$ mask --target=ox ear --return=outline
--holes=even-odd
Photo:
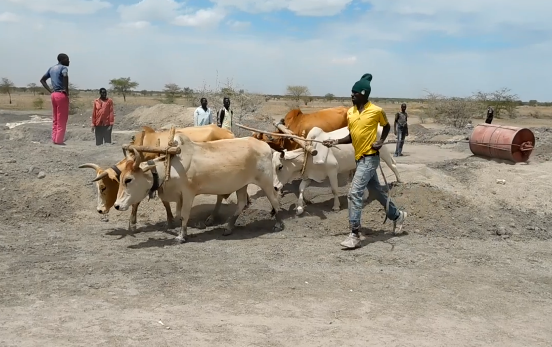
[[[108,176],[108,172],[106,171],[103,172],[95,177],[91,182],[96,182],[102,179],[107,176]]]

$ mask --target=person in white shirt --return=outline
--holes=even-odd
[[[200,103],[201,101],[201,106],[196,109],[194,113],[194,126],[199,126],[212,124],[212,114],[211,109],[207,107],[208,103],[206,98],[201,98]]]

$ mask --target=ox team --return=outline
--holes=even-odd
[[[395,234],[401,233],[403,224],[407,216],[407,212],[399,210],[383,190],[378,180],[377,171],[380,164],[380,151],[389,133],[391,128],[384,110],[368,100],[371,90],[372,74],[365,74],[352,86],[351,95],[353,106],[346,111],[346,127],[348,134],[338,139],[323,139],[323,145],[329,148],[339,145],[351,144],[354,150],[355,172],[348,194],[348,203],[350,234],[341,244],[345,249],[353,249],[361,246],[360,238],[361,216],[364,192],[367,188],[386,209],[386,216],[393,221],[393,230]],[[194,126],[201,128],[212,126],[228,132],[232,139],[231,132],[233,112],[230,107],[230,101],[227,97],[223,99],[223,108],[216,113],[216,124],[213,120],[211,109],[207,107],[207,98],[201,98],[201,105],[194,113]],[[62,66],[51,68],[41,81],[49,89],[45,82],[47,78],[52,76],[52,70],[63,78],[55,77],[53,94],[59,93],[64,95],[52,95],[52,103],[60,106],[63,113],[67,96],[67,73],[65,68],[69,63],[68,59],[61,55],[57,58]],[[263,189],[271,201],[277,222],[275,230],[284,228],[278,215],[279,205],[274,199],[274,191],[266,187],[267,183],[266,178],[273,177],[265,171],[270,164],[266,163],[260,166],[262,174],[256,175],[262,178]],[[233,229],[235,220],[241,211],[250,201],[245,189],[248,183],[259,184],[256,178],[252,177],[245,184],[238,197],[239,203],[238,209],[228,225],[228,233]],[[101,185],[102,181],[110,180],[108,173],[95,164],[86,164],[79,166],[93,168],[98,173],[94,181]],[[177,215],[182,221],[182,227],[178,239],[183,242],[187,237],[186,226],[189,211],[179,210]],[[54,127],[52,136],[54,143],[59,143],[64,131],[63,115],[59,118],[59,106],[54,112],[54,119],[58,116],[58,124],[61,117],[61,132]],[[142,197],[133,203],[133,208],[129,228],[136,225],[136,219],[135,212]],[[257,133],[252,136],[267,143],[278,151],[282,150],[271,139],[267,140]],[[208,220],[213,218],[216,214],[222,198],[227,198],[229,193],[225,191],[223,195],[219,195],[215,209]],[[98,196],[102,206],[106,201],[103,193],[109,185],[104,182]],[[170,225],[173,217],[167,202],[174,199],[163,202],[167,211],[167,218]],[[186,200],[192,200],[196,194],[210,194],[214,192],[194,192],[190,191]],[[100,96],[101,101],[106,102],[106,91],[101,89]],[[395,172],[394,161],[390,158],[385,161]],[[118,207],[113,195],[109,204]],[[111,206],[104,206],[100,213],[106,213]],[[345,126],[344,121],[337,120],[336,125]],[[187,137],[183,138],[178,136],[180,141],[189,141]],[[180,205],[184,202],[181,198],[175,199]],[[134,170],[138,169],[139,162],[135,162]],[[315,127],[314,132],[320,132],[323,130]],[[188,143],[192,146],[196,146],[193,141]],[[306,116],[299,111],[298,116]],[[379,136],[378,126],[382,127]],[[154,130],[150,129],[151,133],[157,135]],[[110,191],[114,194],[115,185]],[[126,164],[124,160],[117,164]],[[193,130],[186,128],[179,131]],[[281,155],[275,153],[274,158]],[[243,186],[239,182],[236,187]],[[182,212],[186,212],[186,216],[182,216]],[[341,131],[334,131],[336,135]],[[202,140],[215,140],[206,138]],[[121,171],[120,167],[115,171]],[[260,146],[258,150],[262,152]]]

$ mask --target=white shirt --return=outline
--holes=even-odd
[[[206,112],[201,106],[195,110],[194,115],[194,126],[199,126],[212,124],[212,113],[210,107],[209,109],[208,107]]]

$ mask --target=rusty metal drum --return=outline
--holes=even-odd
[[[473,154],[492,158],[508,160],[514,162],[526,162],[529,158],[535,145],[535,137],[532,131],[526,128],[522,128],[498,125],[490,124],[479,124],[474,129],[469,140],[469,145],[470,149]]]

